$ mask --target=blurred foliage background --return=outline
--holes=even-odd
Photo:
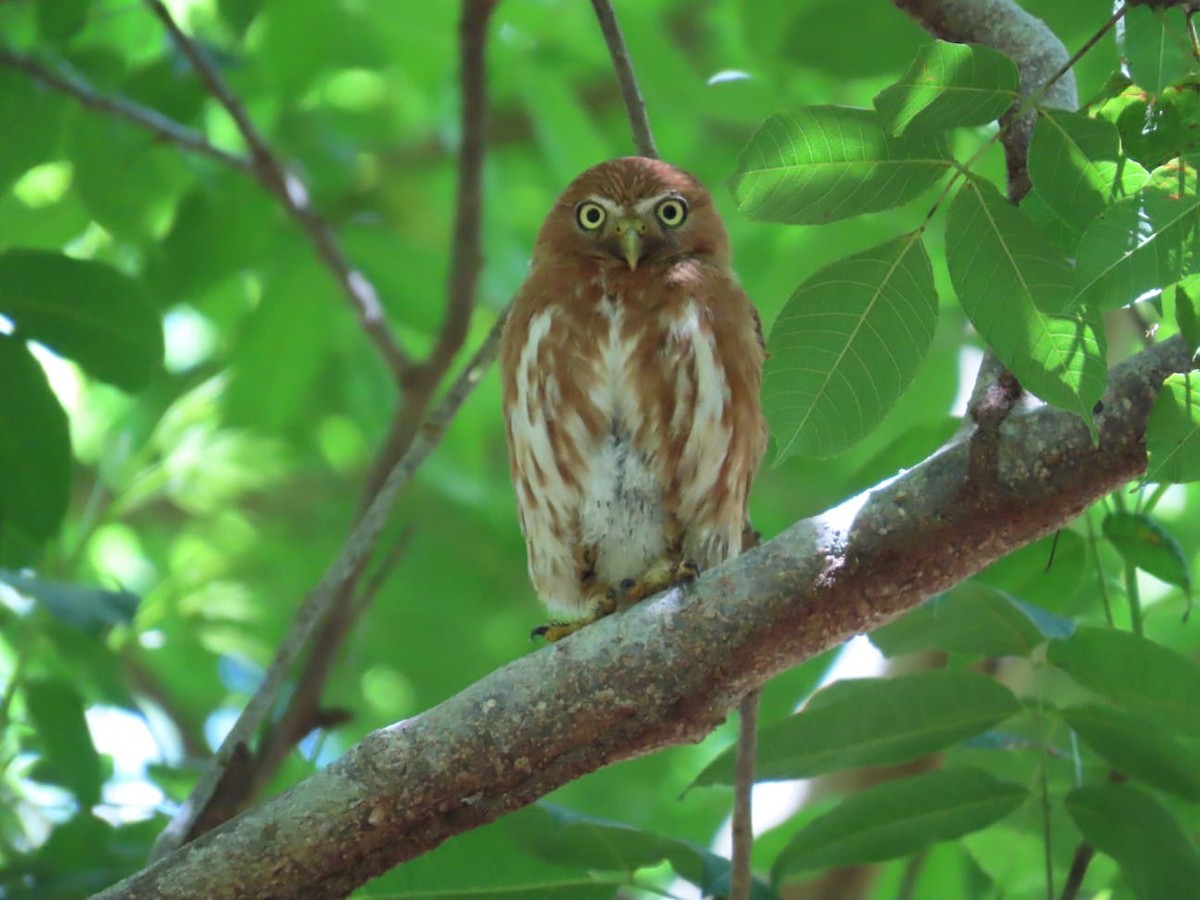
[[[143,865],[151,841],[253,689],[299,601],[338,553],[396,400],[392,382],[301,233],[250,177],[170,145],[0,66],[0,248],[39,248],[106,263],[140,283],[162,313],[165,365],[143,390],[127,394],[47,351],[36,352],[69,419],[73,458],[68,515],[44,552],[6,546],[5,566],[33,565],[42,588],[38,598],[1,586],[0,894],[72,897],[98,889]],[[430,349],[444,312],[458,142],[457,3],[372,0],[174,0],[168,5],[213,58],[277,153],[303,180],[352,261],[374,282],[398,339],[418,357]],[[631,0],[616,4],[662,155],[710,184],[731,236],[738,273],[768,327],[796,284],[825,264],[919,225],[932,195],[901,209],[813,229],[750,223],[722,187],[747,136],[773,111],[816,102],[864,106],[903,71],[928,35],[883,0]],[[495,371],[475,391],[395,509],[389,540],[412,530],[399,563],[346,643],[323,700],[352,714],[347,723],[304,741],[268,790],[290,786],[374,729],[423,711],[530,648],[527,633],[544,618],[528,585],[504,447]],[[624,110],[590,4],[575,0],[502,0],[491,25],[488,66],[490,114],[484,184],[484,271],[465,358],[521,283],[536,230],[557,192],[584,167],[632,151]],[[231,150],[244,150],[234,127],[141,4],[127,0],[30,0],[0,4],[0,40],[112,94],[155,108]],[[941,267],[934,270],[945,299],[936,337],[917,381],[871,438],[834,460],[792,460],[763,470],[751,502],[756,524],[768,536],[922,459],[953,432],[978,359]],[[566,786],[550,799],[563,807],[709,846],[727,817],[727,790],[683,790],[733,735],[729,724],[705,742],[615,766]],[[575,884],[583,876],[525,854],[499,824],[465,836],[363,889],[364,896],[468,891],[464,877],[486,885]],[[1063,535],[1051,584],[1030,587],[1031,598],[1060,613],[1100,616],[1087,527]],[[938,849],[928,873],[949,897],[1004,870],[1003,851],[985,840]],[[1089,0],[1030,0],[1026,4],[1074,50],[1105,22],[1109,11]],[[1195,627],[1180,626],[1180,594],[1147,580],[1148,634],[1190,655],[1200,646]],[[831,661],[821,658],[767,686],[764,717],[777,719],[803,701]],[[1200,546],[1194,489],[1173,488],[1157,511],[1186,548]],[[1117,64],[1111,36],[1077,66],[1081,100],[1094,95]],[[1014,585],[1048,557],[1046,541],[994,577]],[[1113,355],[1126,356],[1141,338],[1126,319],[1114,319]],[[996,147],[977,170],[1001,180],[1004,160]],[[663,867],[639,874],[645,883],[670,881]],[[956,138],[978,146],[985,129]]]

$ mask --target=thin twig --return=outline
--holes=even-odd
[[[753,888],[751,863],[753,839],[752,814],[752,794],[755,777],[757,725],[759,702],[759,690],[754,690],[743,698],[739,707],[739,722],[736,755],[735,794],[732,818],[732,862],[729,900],[749,900]]]
[[[0,44],[0,63],[23,72],[46,87],[73,98],[85,107],[108,114],[150,132],[162,141],[176,146],[186,151],[209,157],[229,167],[253,175],[253,164],[247,157],[226,151],[212,144],[206,137],[152,109],[122,98],[105,95],[76,74],[52,69],[33,57]]]
[[[401,385],[412,367],[410,361],[393,336],[374,287],[364,274],[351,266],[326,223],[313,207],[307,188],[297,176],[287,171],[252,122],[242,104],[198,45],[181,30],[162,0],[144,0],[145,4],[160,22],[181,54],[189,61],[206,90],[216,99],[231,117],[250,152],[253,173],[262,185],[276,197],[310,240],[318,256],[332,274],[357,315],[360,325],[397,381]]]
[[[615,13],[609,0],[591,0],[611,56],[629,119],[635,147],[639,155],[658,159],[658,153],[653,137],[645,107],[634,73],[633,68]]]
[[[1082,841],[1076,846],[1061,896],[1061,900],[1076,900],[1085,878],[1090,863],[1096,852],[1094,847],[1086,841]]]
[[[464,401],[481,379],[497,353],[506,312],[497,321],[477,351],[415,437],[409,449],[394,467],[348,538],[337,558],[297,610],[292,623],[258,689],[223,742],[193,791],[156,843],[153,859],[162,857],[182,843],[194,821],[207,806],[229,762],[251,742],[277,697],[285,676],[328,615],[333,600],[369,557],[386,522],[396,497],[441,438]]]
[[[475,300],[478,278],[482,265],[481,237],[482,171],[487,104],[486,93],[485,48],[488,22],[497,0],[466,0],[460,24],[460,54],[461,142],[458,161],[456,213],[445,319],[433,352],[419,370],[425,384],[431,386],[439,382],[465,340]]]
[[[443,403],[423,424],[431,397],[464,340],[472,311],[480,267],[482,169],[486,123],[485,47],[488,22],[497,0],[466,0],[460,30],[462,120],[458,196],[446,319],[434,353],[427,362],[404,372],[404,402],[397,406],[388,438],[377,454],[368,476],[359,513],[362,524],[386,491],[387,505],[432,448],[496,351],[491,336]],[[381,584],[376,578],[361,591],[357,589],[378,534],[376,529],[336,583],[323,582],[329,589],[309,598],[301,607],[271,669],[279,676],[264,682],[251,702],[256,710],[269,708],[285,674],[311,640],[312,646],[285,713],[262,734],[258,752],[246,771],[218,772],[205,800],[190,801],[190,825],[177,818],[171,825],[171,841],[188,841],[240,811],[273,774],[292,747],[309,732],[320,711],[319,699],[344,640]],[[259,159],[268,153],[249,121],[213,73],[198,55],[189,57],[211,91],[221,98]],[[262,723],[248,722],[243,741],[248,741]],[[401,481],[392,477],[398,462],[408,466]],[[500,325],[492,332],[498,342]],[[417,437],[425,439],[418,450]]]

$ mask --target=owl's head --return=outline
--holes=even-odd
[[[699,257],[720,265],[729,263],[728,238],[708,192],[692,175],[659,160],[640,157],[626,157],[601,163],[580,174],[559,197],[539,233],[535,258],[588,258],[634,270],[657,262]]]

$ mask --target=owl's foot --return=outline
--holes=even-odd
[[[653,566],[638,579],[626,579],[620,583],[617,598],[620,606],[624,608],[674,586],[688,583],[699,577],[700,571],[696,563],[690,560],[678,561],[663,560]]]
[[[584,627],[615,612],[618,608],[617,598],[619,593],[614,589],[610,589],[597,596],[593,603],[593,608],[591,613],[583,618],[568,622],[552,622],[539,626],[531,631],[530,636],[531,640],[541,637],[551,643],[556,642],[574,633]]]

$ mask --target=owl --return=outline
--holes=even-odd
[[[555,202],[538,234],[528,276],[515,300],[503,334],[500,355],[504,411],[511,470],[532,583],[541,599],[562,620],[534,631],[552,640],[740,553],[747,524],[748,493],[767,441],[759,397],[764,351],[760,318],[732,271],[728,236],[707,190],[690,174],[654,158],[628,157],[601,163],[578,176]]]

